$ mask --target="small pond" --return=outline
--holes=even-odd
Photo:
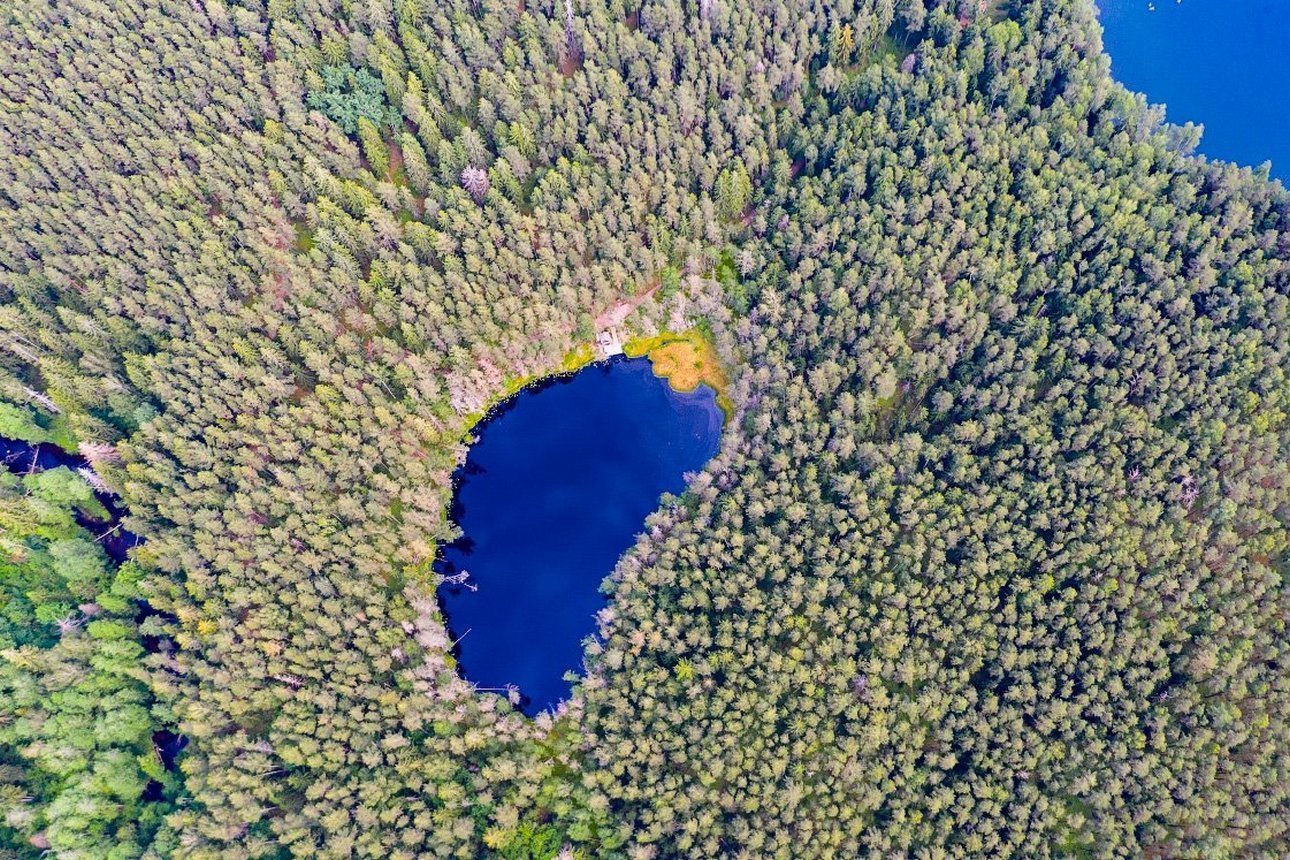
[[[594,614],[606,604],[600,587],[666,493],[681,493],[688,473],[700,471],[718,449],[723,418],[712,390],[704,385],[692,393],[679,393],[653,374],[649,360],[619,358],[526,389],[500,406],[474,429],[477,439],[458,475],[452,518],[464,534],[444,549],[438,571],[446,576],[467,573],[464,583],[447,582],[439,589],[463,676],[478,687],[503,692],[513,684],[522,696],[521,710],[530,715],[558,704],[570,694],[565,672],[582,672],[583,640],[595,631]]]
[[[1290,2],[1283,0],[1098,0],[1105,48],[1111,59],[1113,76],[1132,90],[1143,92],[1150,103],[1165,103],[1170,122],[1180,124],[1190,121],[1206,127],[1199,150],[1207,156],[1255,167],[1271,159],[1274,177],[1290,180]]]

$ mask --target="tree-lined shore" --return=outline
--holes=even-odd
[[[1190,156],[1195,136],[1113,81],[1090,0],[1027,0],[987,9],[975,0],[650,0],[197,0],[19,0],[0,22],[0,410],[2,435],[93,452],[92,470],[0,479],[0,853],[17,857],[369,857],[1283,856],[1286,852],[1290,475],[1290,197],[1261,174]],[[458,676],[434,593],[436,549],[451,539],[450,486],[474,420],[514,382],[561,372],[609,315],[630,339],[702,327],[729,382],[730,417],[723,449],[681,499],[652,515],[606,585],[612,599],[587,650],[588,674],[563,713],[530,719]],[[95,549],[73,511],[94,515],[89,479],[116,493],[140,542],[120,564]],[[169,772],[152,742],[163,730],[189,739]]]

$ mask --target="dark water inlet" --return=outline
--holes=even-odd
[[[18,474],[62,467],[75,471],[90,466],[85,459],[49,443],[33,443],[0,437],[0,460],[9,471]],[[95,492],[95,497],[110,514],[107,522],[87,519],[78,513],[76,518],[79,525],[91,533],[110,558],[118,564],[126,560],[129,549],[140,543],[140,538],[121,528],[120,522],[125,512],[118,505],[115,497],[107,493]]]
[[[85,459],[48,443],[35,443],[0,437],[0,460],[5,468],[17,475],[63,467],[75,472],[90,465]],[[115,563],[120,564],[127,559],[129,550],[140,543],[141,539],[120,527],[125,511],[119,506],[115,497],[107,493],[95,492],[95,497],[110,514],[107,521],[89,519],[77,512],[76,519],[79,525],[95,536],[97,542]],[[169,771],[175,771],[178,756],[188,744],[188,738],[167,730],[161,730],[153,734],[154,746],[164,768]],[[155,653],[170,649],[171,643],[162,637],[144,635],[141,639],[146,652]],[[140,599],[136,601],[138,609],[134,621],[141,623],[150,616],[159,615],[172,620],[176,619],[152,608],[146,601]],[[146,799],[160,799],[162,787],[157,781],[150,781],[145,794]]]
[[[565,672],[582,670],[583,640],[594,631],[594,614],[606,604],[599,586],[634,540],[663,493],[681,493],[688,473],[700,470],[718,449],[723,418],[710,387],[680,394],[654,375],[649,360],[620,358],[526,389],[498,408],[476,428],[477,439],[457,476],[452,518],[464,534],[444,549],[437,572],[453,579],[441,587],[442,602],[464,677],[481,688],[504,692],[513,684],[521,695],[521,710],[531,715],[557,704],[570,693]]]

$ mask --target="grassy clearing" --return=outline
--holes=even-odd
[[[595,348],[588,343],[579,346],[565,355],[561,365],[561,373],[571,373],[592,362],[595,357]]]
[[[314,231],[303,221],[293,222],[294,234],[294,239],[293,246],[295,250],[306,253],[312,250],[315,246],[315,240]]]
[[[624,351],[630,357],[649,356],[655,375],[667,379],[673,390],[690,393],[705,383],[717,393],[717,403],[727,417],[733,412],[733,405],[728,396],[729,379],[721,363],[711,339],[699,326],[680,333],[666,332],[651,338],[634,337],[625,344]]]

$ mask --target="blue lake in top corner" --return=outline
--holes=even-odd
[[[1105,48],[1110,57],[1113,76],[1130,89],[1144,93],[1150,103],[1165,103],[1168,121],[1179,125],[1189,121],[1205,126],[1198,153],[1252,167],[1271,160],[1273,177],[1290,180],[1290,0],[1098,0]]]
[[[710,388],[680,394],[654,375],[649,360],[617,358],[522,391],[479,424],[465,465],[458,473],[452,517],[464,535],[443,550],[438,572],[447,575],[468,571],[466,583],[441,585],[440,594],[463,677],[480,688],[500,691],[513,683],[524,698],[520,709],[531,715],[560,703],[571,691],[564,673],[582,670],[583,640],[595,630],[594,614],[606,604],[599,586],[637,536],[664,491],[679,494],[686,485],[685,473],[700,471],[718,449],[723,418]]]

